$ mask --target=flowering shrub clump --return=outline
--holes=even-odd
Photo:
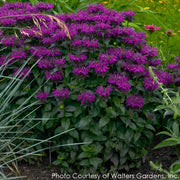
[[[152,131],[159,126],[159,115],[156,116],[151,113],[158,103],[161,94],[157,91],[158,85],[154,83],[148,71],[148,66],[151,65],[154,72],[166,86],[170,86],[179,75],[175,74],[172,79],[172,72],[160,70],[157,66],[162,63],[158,58],[157,48],[146,45],[146,37],[145,33],[137,32],[131,27],[123,27],[124,20],[133,21],[135,13],[133,11],[123,12],[111,11],[107,9],[100,4],[96,5],[91,5],[85,10],[81,10],[76,13],[59,15],[53,18],[40,13],[43,11],[49,12],[53,6],[47,3],[40,3],[33,7],[28,3],[17,3],[9,4],[5,3],[4,7],[0,7],[0,23],[5,27],[13,27],[14,29],[7,31],[3,28],[0,32],[0,37],[2,53],[0,56],[0,63],[7,74],[15,74],[21,78],[26,75],[25,83],[17,97],[23,100],[23,96],[31,95],[31,89],[36,89],[41,88],[36,98],[40,99],[42,107],[38,114],[32,114],[33,117],[38,117],[42,114],[45,119],[41,125],[34,129],[33,138],[39,137],[40,131],[42,136],[51,136],[56,134],[69,128],[75,127],[75,130],[62,138],[58,138],[55,143],[92,142],[90,145],[74,146],[62,149],[56,149],[60,157],[54,164],[61,164],[61,170],[72,172],[72,165],[77,167],[79,171],[88,172],[93,172],[98,171],[102,173],[119,169],[128,169],[134,167],[139,167],[146,154],[153,135]],[[71,39],[66,34],[65,29],[61,29],[58,24],[63,21],[67,25]],[[26,65],[19,74],[16,73],[19,65],[27,61]],[[36,63],[36,68],[30,69]],[[54,118],[48,122],[48,118]],[[175,61],[179,62],[178,56]],[[41,86],[46,82],[45,86]]]

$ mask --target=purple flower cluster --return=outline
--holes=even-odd
[[[123,11],[122,14],[124,18],[124,20],[126,20],[130,22],[132,22],[134,20],[133,16],[137,15],[133,12],[135,11]]]
[[[87,56],[84,54],[79,55],[79,56],[71,54],[67,55],[69,56],[69,60],[74,62],[77,63],[83,62],[83,61],[87,59]]]
[[[89,91],[87,91],[80,93],[78,96],[78,101],[81,101],[81,105],[82,104],[88,105],[88,104],[93,102],[95,100],[95,96],[93,92]]]
[[[26,58],[26,52],[23,50],[20,49],[12,51],[10,58],[15,59],[19,59]]]
[[[49,79],[55,82],[58,82],[62,80],[63,78],[63,76],[62,71],[57,71],[53,73],[49,72],[51,71],[46,71],[45,75],[46,79]]]
[[[133,95],[129,96],[126,100],[126,104],[129,108],[130,107],[134,109],[137,109],[142,108],[145,103],[143,98],[139,95]]]
[[[37,57],[40,58],[46,56],[51,56],[52,57],[61,55],[61,51],[59,50],[54,49],[50,49],[40,46],[41,47],[36,46],[38,47],[33,47],[29,49],[29,51],[32,55]]]
[[[85,66],[80,66],[82,67],[78,67],[74,68],[72,72],[77,76],[82,77],[86,77],[89,72],[90,72],[89,68]]]
[[[108,98],[110,94],[113,90],[110,86],[107,86],[104,90],[103,86],[98,86],[96,90],[96,95],[97,93],[100,97],[107,98]]]
[[[69,97],[69,93],[70,93],[68,89],[66,88],[62,88],[61,90],[57,89],[56,89],[52,92],[53,96],[59,98],[57,99],[63,100]]]
[[[145,77],[143,83],[144,86],[146,90],[147,90],[151,91],[157,89],[159,87],[157,83],[155,82],[154,81],[151,77]]]
[[[103,61],[102,63],[102,61],[100,62],[91,61],[88,67],[90,68],[94,68],[95,72],[99,74],[99,75],[103,75],[107,73],[108,69],[109,69],[108,64]]]
[[[76,13],[57,15],[54,17],[65,23],[69,30],[71,40],[67,37],[65,29],[61,29],[56,21],[41,13],[43,11],[49,12],[54,6],[50,4],[41,2],[34,6],[29,3],[5,3],[0,9],[0,17],[6,16],[21,15],[11,18],[8,17],[0,19],[0,25],[12,27],[16,26],[21,27],[19,37],[12,32],[8,34],[4,31],[0,31],[0,37],[2,48],[7,46],[10,52],[7,56],[0,56],[0,65],[11,65],[16,68],[14,74],[17,74],[19,66],[31,56],[33,58],[22,71],[19,75],[19,77],[29,76],[31,72],[29,70],[31,65],[37,62],[37,67],[40,73],[53,84],[52,87],[56,87],[63,82],[68,83],[64,86],[70,86],[71,82],[66,81],[72,81],[76,83],[78,78],[86,79],[88,83],[82,88],[83,93],[79,94],[77,99],[83,104],[92,103],[95,98],[95,94],[107,100],[112,91],[116,93],[118,91],[125,96],[132,93],[136,88],[133,82],[135,78],[142,82],[138,83],[144,88],[144,91],[152,91],[158,88],[158,84],[154,83],[148,72],[148,65],[153,66],[154,72],[163,84],[168,85],[172,83],[172,75],[170,72],[175,68],[180,73],[179,67],[180,57],[175,57],[175,63],[167,65],[168,71],[160,70],[156,66],[161,65],[161,61],[158,57],[157,48],[146,45],[146,35],[142,32],[137,32],[131,27],[123,27],[123,21],[133,22],[135,13],[132,11],[126,11],[120,12],[113,10],[108,10],[100,4],[96,5],[89,5],[86,10],[81,10]],[[64,99],[69,97],[69,90],[65,88],[61,90],[57,89],[52,91],[54,96],[60,99]],[[134,99],[134,103],[140,96],[129,96],[126,105],[130,106],[129,99]],[[47,99],[48,94],[38,93],[38,99]],[[31,13],[33,13],[34,21],[38,21],[40,28],[35,25],[32,18]],[[178,78],[177,73],[173,75],[174,79]],[[142,106],[138,105],[133,107],[141,108]],[[85,90],[90,89],[91,91]]]
[[[108,83],[115,85],[117,88],[123,91],[129,91],[131,87],[130,83],[128,82],[128,78],[123,76],[119,74],[111,74],[108,79]]]
[[[19,78],[27,77],[26,78],[30,76],[31,72],[29,67],[25,67],[21,70],[17,68],[15,69],[14,74],[14,75],[18,75]]]
[[[47,99],[50,93],[44,92],[45,93],[42,92],[38,92],[36,97],[40,99],[42,101],[40,102],[45,102]]]

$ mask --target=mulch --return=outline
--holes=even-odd
[[[152,170],[149,164],[149,161],[157,162],[161,163],[164,169],[168,169],[171,164],[177,160],[177,156],[175,154],[174,147],[167,147],[154,150],[152,149],[155,145],[159,143],[160,141],[159,137],[156,136],[153,141],[151,147],[150,151],[147,156],[147,159],[140,169],[132,169],[128,172],[124,171],[120,171],[118,172],[101,175],[100,176],[99,174],[96,178],[94,173],[94,179],[98,179],[98,176],[100,180],[107,179],[119,179],[124,180],[128,179],[139,180],[139,179],[144,180],[149,180],[147,179],[154,180],[160,179],[164,176],[163,173]],[[60,166],[49,165],[49,159],[45,158],[40,165],[30,165],[24,161],[19,163],[18,168],[21,174],[21,176],[27,176],[18,180],[48,180],[55,179],[53,180],[66,179],[71,179],[69,180],[77,179],[82,179],[82,180],[87,179],[89,178],[83,178],[83,176],[79,176],[79,178],[77,176],[79,175],[78,172],[74,172],[74,177],[72,177],[72,175],[60,173]],[[4,169],[4,170],[6,174],[8,173],[7,169]],[[11,173],[12,177],[14,174]],[[93,179],[92,177],[88,179]],[[113,176],[114,178],[111,177]]]

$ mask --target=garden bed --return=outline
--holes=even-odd
[[[128,178],[131,179],[140,179],[140,175],[142,180],[143,179],[147,179],[156,180],[157,178],[145,178],[146,175],[151,175],[151,174],[155,177],[155,175],[162,175],[162,173],[158,172],[157,172],[150,167],[149,162],[150,161],[156,162],[161,162],[164,169],[168,169],[171,164],[177,160],[177,158],[175,155],[174,149],[175,148],[171,147],[162,148],[154,150],[152,148],[160,142],[160,138],[156,135],[151,145],[151,147],[150,151],[147,156],[147,159],[140,169],[132,169],[128,172],[124,171],[119,171],[118,174],[121,175],[123,180],[128,179],[127,177],[131,175],[132,176],[138,176],[134,178]],[[59,175],[63,174],[60,171],[60,166],[49,165],[49,159],[45,157],[40,165],[30,165],[22,160],[19,164],[19,170],[22,176],[26,176],[27,177],[22,179],[25,180],[42,180],[59,179],[63,179],[63,178],[52,178],[52,173],[56,173]],[[126,178],[122,177],[126,175]],[[6,171],[7,174],[7,168],[5,171]],[[65,178],[64,179],[68,179],[69,178]],[[116,173],[111,173],[114,174]]]

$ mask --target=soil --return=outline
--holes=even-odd
[[[152,143],[150,152],[148,154],[146,162],[143,164],[141,168],[137,169],[132,169],[128,172],[123,171],[119,171],[116,178],[109,178],[113,175],[111,173],[109,177],[105,177],[105,176],[109,175],[107,174],[106,173],[103,178],[101,175],[101,180],[105,179],[119,179],[124,180],[128,179],[139,180],[139,179],[144,180],[154,180],[161,179],[163,175],[163,173],[152,170],[152,169],[149,164],[149,161],[153,161],[155,163],[156,161],[161,163],[164,169],[168,169],[171,164],[177,160],[177,156],[175,154],[174,148],[172,147],[167,147],[154,150],[152,149],[155,145],[159,143],[160,141],[159,137],[155,137],[155,138]],[[18,166],[19,171],[21,175],[26,177],[18,180],[48,180],[55,179],[53,180],[63,179],[71,179],[69,180],[75,179],[79,179],[81,178],[69,178],[69,174],[64,178],[58,177],[63,174],[60,173],[60,167],[56,166],[49,166],[49,159],[43,159],[42,163],[39,165],[30,165],[25,162],[20,162]],[[4,169],[5,173],[7,174],[7,169]],[[11,172],[12,176],[14,175]],[[82,177],[81,179],[84,180]]]

